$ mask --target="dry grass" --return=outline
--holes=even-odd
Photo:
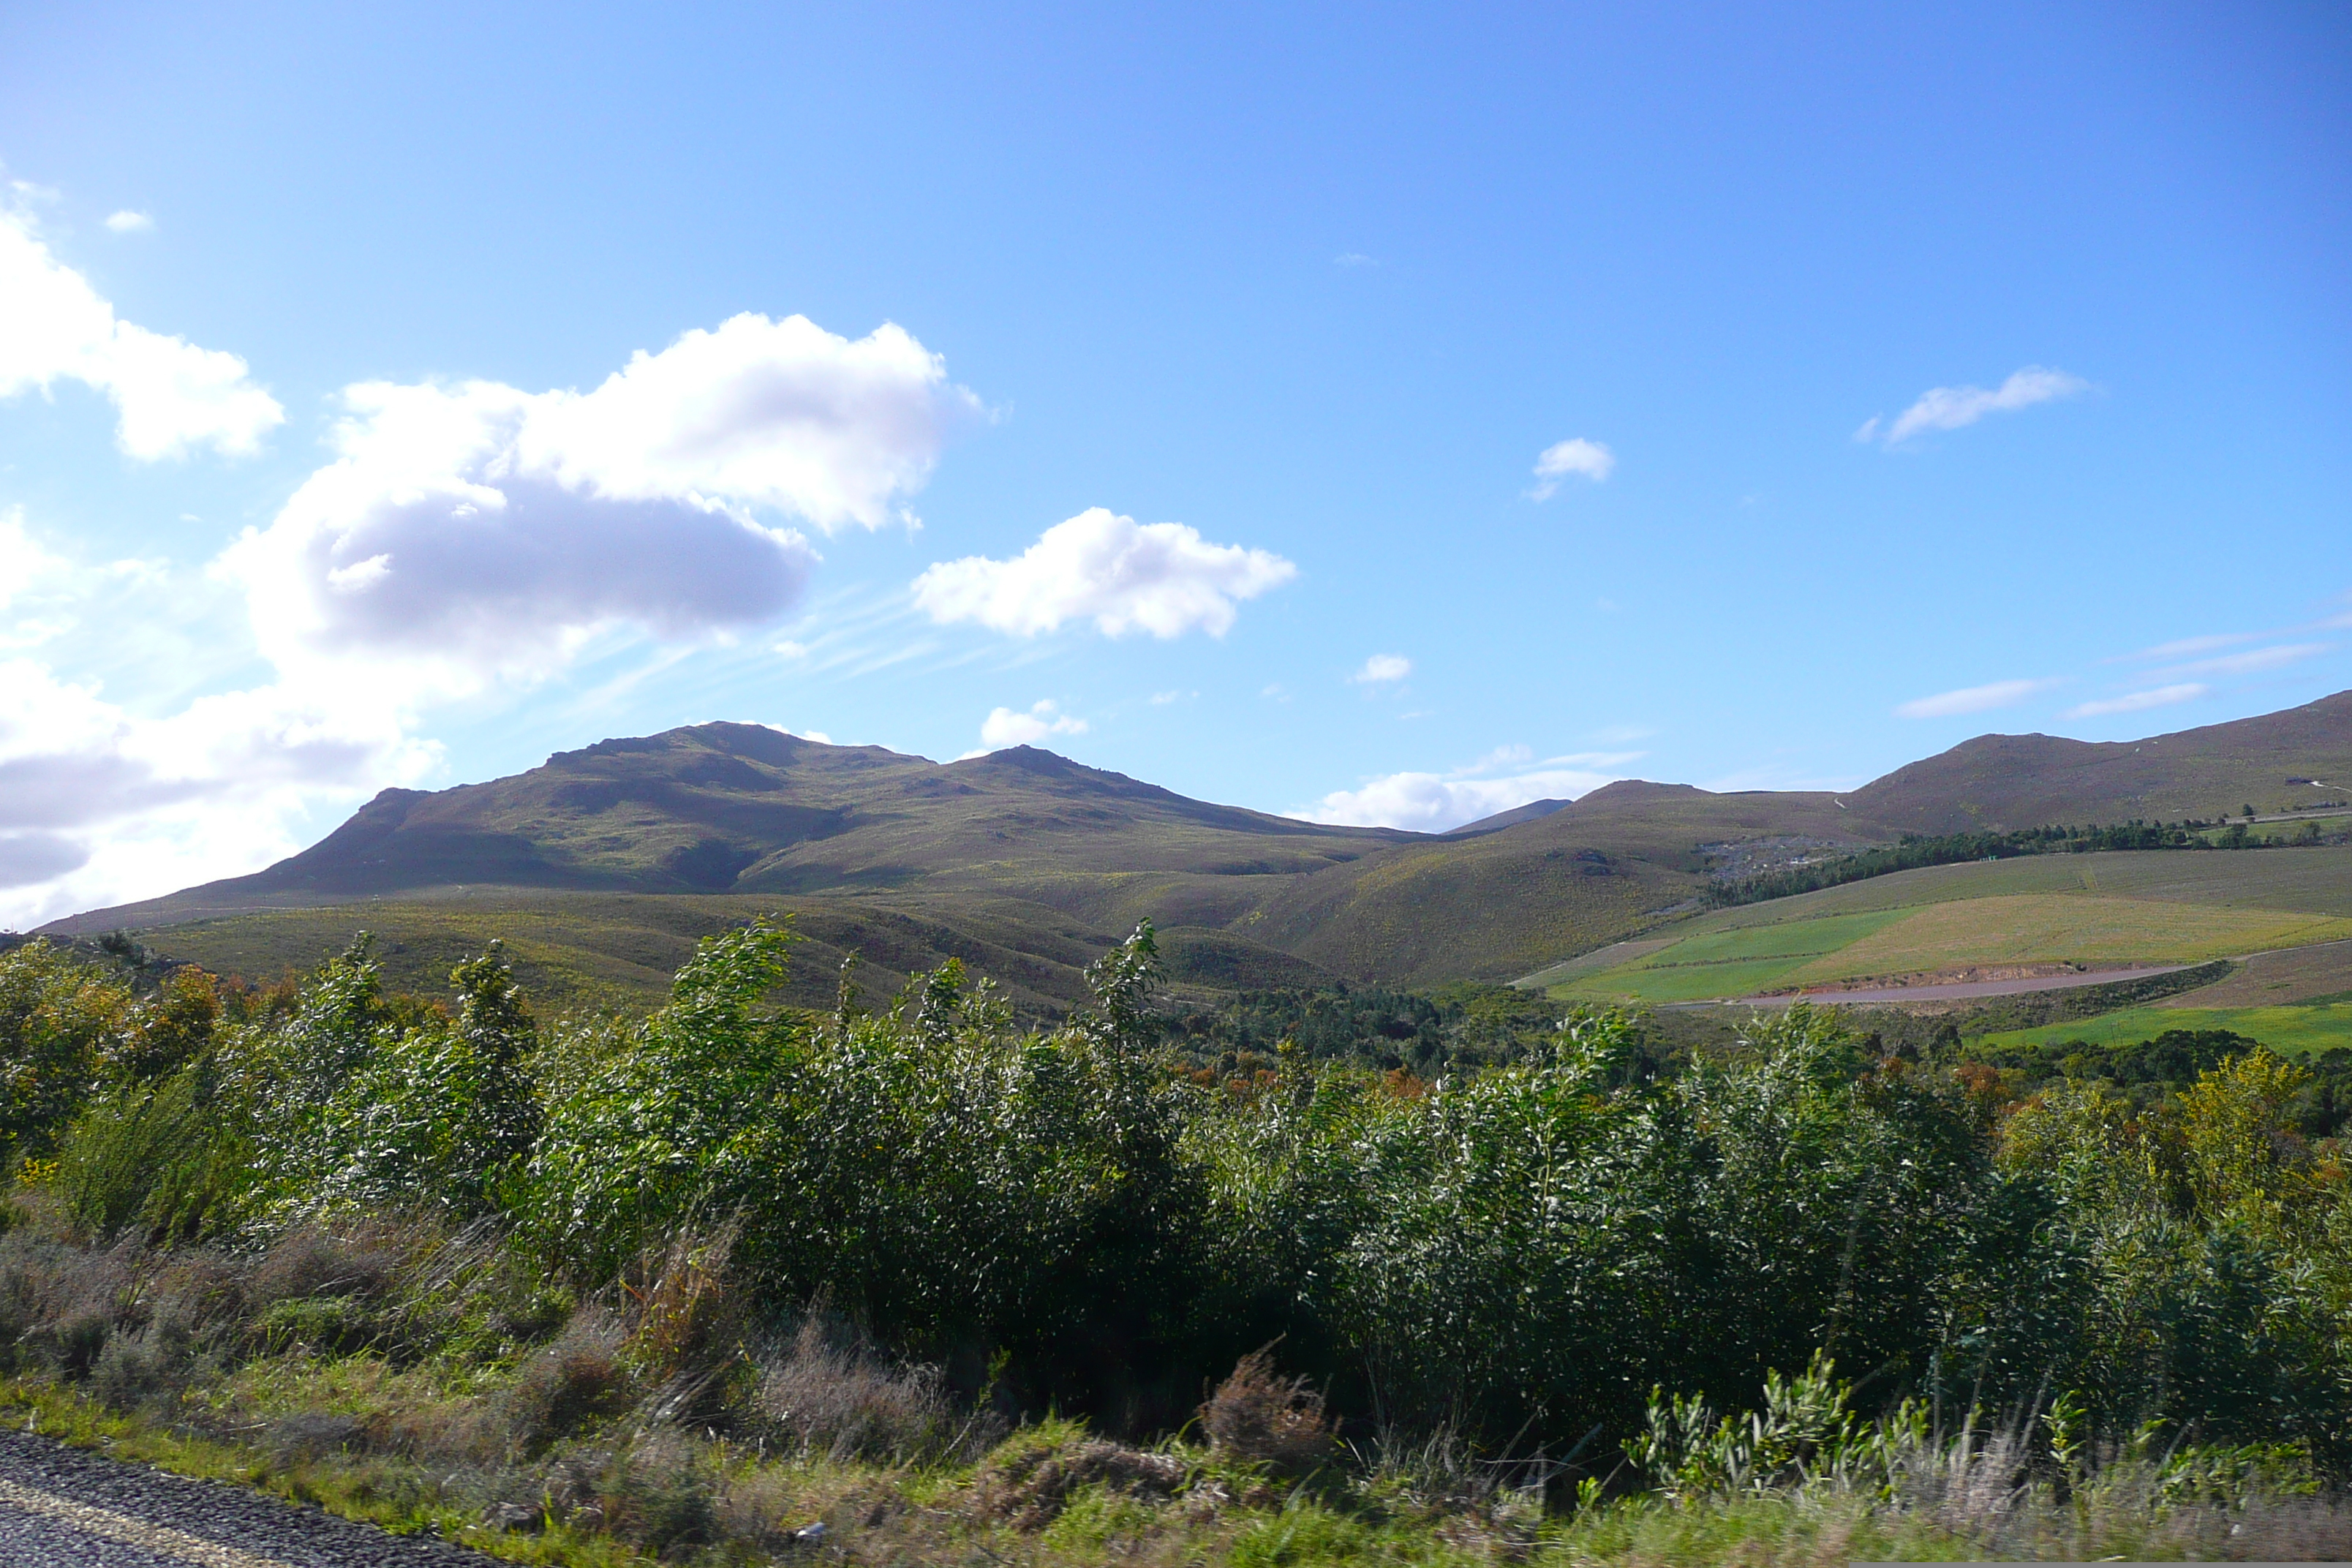
[[[1330,1458],[1335,1451],[1332,1426],[1322,1395],[1303,1377],[1285,1378],[1275,1370],[1270,1344],[1243,1357],[1198,1413],[1213,1453],[1273,1466],[1279,1469],[1303,1471]]]
[[[1201,1409],[1202,1447],[1137,1447],[1051,1419],[1003,1438],[958,1406],[936,1368],[898,1363],[814,1312],[788,1341],[759,1342],[728,1277],[726,1237],[667,1241],[642,1258],[627,1290],[585,1303],[496,1355],[471,1342],[426,1353],[434,1324],[486,1321],[480,1292],[502,1289],[481,1236],[417,1225],[295,1231],[258,1256],[77,1247],[26,1226],[0,1238],[0,1323],[25,1377],[0,1395],[39,1402],[40,1418],[123,1454],[251,1481],[405,1529],[427,1528],[530,1562],[967,1563],[1049,1568],[1116,1560],[1157,1568],[1533,1564],[1832,1564],[1857,1558],[2352,1558],[2352,1509],[2282,1486],[2184,1494],[2160,1458],[2115,1458],[2061,1484],[2032,1478],[2027,1442],[2013,1433],[1921,1447],[1902,1464],[1891,1493],[1826,1482],[1754,1496],[1552,1506],[1453,1435],[1389,1436],[1369,1453],[1339,1454],[1321,1398],[1262,1351],[1243,1360]],[[291,1303],[341,1302],[393,1329],[357,1352],[257,1331]]]
[[[820,1457],[835,1462],[929,1463],[957,1450],[988,1443],[987,1421],[960,1415],[940,1369],[927,1365],[894,1366],[869,1347],[828,1326],[820,1314],[812,1312],[788,1346],[761,1361],[751,1406],[761,1436],[782,1452],[802,1458]]]
[[[1080,1489],[1097,1488],[1130,1498],[1163,1501],[1175,1497],[1189,1475],[1189,1466],[1178,1454],[1135,1449],[1093,1436],[1074,1423],[1050,1421],[1013,1435],[989,1455],[975,1473],[971,1499],[982,1518],[1002,1520],[1021,1531],[1037,1531],[1052,1523]]]

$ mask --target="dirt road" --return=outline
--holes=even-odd
[[[2005,980],[1822,991],[1738,998],[1731,1005],[1766,1007],[1785,1006],[1800,1001],[1826,1005],[1929,1002],[2004,996],[2130,981],[2172,973],[2190,965],[2174,964],[2129,969]]]

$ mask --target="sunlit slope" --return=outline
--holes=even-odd
[[[1025,747],[945,765],[875,748],[825,746],[758,726],[714,723],[560,753],[525,774],[430,794],[388,789],[322,842],[262,872],[59,922],[59,930],[149,928],[197,917],[459,886],[613,892],[793,895],[887,891],[1007,894],[1117,914],[1122,888],[1138,878],[1179,878],[1211,890],[1203,904],[1238,913],[1249,898],[1218,900],[1213,890],[1258,879],[1307,874],[1418,837],[1385,829],[1336,828],[1207,803]]]
[[[2099,968],[2197,963],[2277,949],[2303,950],[2352,940],[2352,847],[2233,852],[2161,852],[2039,858],[1928,868],[1706,916],[1688,922],[1670,942],[1644,942],[1611,966],[1565,966],[1528,977],[1557,994],[1664,1003],[1716,999],[1859,981],[1911,982],[1993,971],[2011,974],[2063,965]]]
[[[2352,694],[2276,715],[2113,748],[2032,737],[1983,737],[1853,792],[1714,792],[1627,780],[1548,812],[1517,811],[1445,836],[1328,826],[1202,801],[1027,747],[944,765],[873,747],[833,747],[753,725],[712,723],[560,753],[525,774],[437,792],[386,791],[321,843],[257,874],[54,923],[62,931],[144,931],[159,950],[214,952],[226,921],[276,910],[321,913],[239,929],[275,932],[256,949],[299,967],[332,952],[357,921],[329,908],[361,900],[419,905],[415,929],[499,906],[529,927],[497,933],[548,944],[550,972],[635,993],[685,948],[663,897],[719,921],[754,909],[803,909],[845,921],[929,922],[924,953],[1031,952],[1030,931],[1062,930],[1098,949],[1147,917],[1193,944],[1198,978],[1324,973],[1398,984],[1510,978],[1625,941],[1678,933],[1717,877],[1888,841],[1906,829],[2217,814],[2223,806],[2294,805],[2306,777],[2351,794]],[[1876,879],[1692,926],[1688,935],[1763,920],[1906,908],[1948,898],[2097,896],[2341,916],[2342,867],[2300,851],[2036,858]],[[1723,953],[1712,982],[1685,963],[1676,987],[1761,986],[1853,962],[1819,930],[1808,952]],[[2048,921],[2019,908],[1983,952],[2042,951],[2088,918],[2071,905]],[[1952,939],[1930,922],[1863,951],[1872,963],[1925,964]],[[1023,985],[1040,1001],[1071,994],[1075,967],[1057,955]],[[2141,954],[2166,945],[2118,917],[2113,939],[2079,952]],[[2211,943],[2255,940],[2243,922],[2206,929]],[[2158,935],[2200,952],[2177,922]],[[1580,983],[1623,963],[1580,964]]]
[[[859,959],[856,978],[872,1001],[895,996],[908,978],[954,958],[996,982],[1025,1015],[1058,1013],[1086,997],[1082,971],[1109,946],[1109,939],[1050,909],[1003,900],[888,908],[869,902],[741,895],[683,896],[444,889],[409,896],[202,919],[148,931],[144,938],[168,956],[263,983],[307,969],[368,931],[389,985],[426,995],[444,991],[449,969],[495,939],[505,941],[520,983],[537,1005],[549,1012],[641,1012],[660,1001],[697,941],[761,915],[788,916],[799,933],[782,996],[795,1005],[828,1008],[836,997],[841,963],[853,951]],[[1328,983],[1332,977],[1313,965],[1232,933],[1179,926],[1162,931],[1160,945],[1178,994]]]
[[[2275,1052],[2292,1057],[2352,1047],[2352,996],[2336,1002],[2295,1005],[2199,1008],[2154,1005],[2126,1008],[2091,1018],[1986,1035],[1980,1038],[1988,1045],[2041,1045],[2079,1041],[2095,1047],[2133,1045],[2172,1030],[2223,1029],[2252,1038]]]
[[[2352,691],[2281,712],[2131,742],[2093,743],[2042,735],[1980,737],[1893,773],[1842,798],[1851,809],[1898,830],[1932,834],[2097,821],[2210,819],[2251,805],[2266,813],[2352,795]]]

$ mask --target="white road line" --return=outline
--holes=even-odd
[[[84,1532],[212,1568],[290,1568],[281,1561],[238,1550],[173,1529],[47,1491],[0,1479],[0,1503],[60,1521]]]

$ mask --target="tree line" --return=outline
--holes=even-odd
[[[765,922],[707,940],[649,1017],[539,1021],[496,950],[457,967],[446,1001],[387,994],[364,943],[299,983],[252,990],[184,968],[145,994],[40,942],[0,956],[0,1132],[23,1205],[52,1205],[90,1245],[234,1246],[350,1215],[437,1216],[497,1238],[505,1264],[553,1300],[583,1300],[664,1250],[724,1231],[736,1283],[780,1323],[821,1304],[898,1356],[936,1365],[963,1395],[1020,1412],[1083,1412],[1118,1430],[1171,1429],[1242,1354],[1270,1344],[1352,1422],[1474,1434],[1492,1445],[1599,1453],[1652,1429],[1655,1388],[1756,1408],[1770,1374],[1833,1358],[1865,1415],[1911,1397],[1952,1412],[2023,1410],[2063,1391],[2086,1431],[2293,1443],[2340,1473],[2352,1454],[2352,1186],[2305,1070],[2248,1042],[2172,1041],[2112,1083],[2077,1065],[1943,1061],[1886,1054],[1832,1011],[1793,1006],[1723,1051],[1664,1056],[1625,1016],[1576,1012],[1510,1054],[1421,1071],[1274,1043],[1254,1059],[1185,1049],[1153,1003],[1157,956],[1147,927],[1093,967],[1094,1004],[1054,1029],[1018,1027],[993,986],[952,963],[875,1002],[845,973],[829,1013],[772,1005],[793,938]]]

